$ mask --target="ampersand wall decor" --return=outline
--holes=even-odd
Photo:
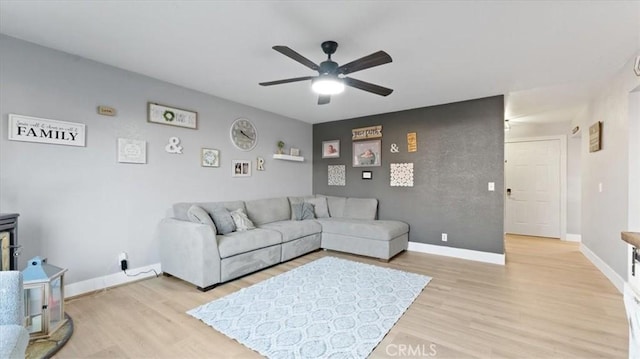
[[[176,154],[182,154],[182,146],[179,145],[180,141],[181,140],[177,137],[171,137],[170,139],[169,137],[169,142],[165,147],[166,152]]]

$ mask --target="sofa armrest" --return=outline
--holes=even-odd
[[[164,218],[158,225],[157,233],[162,271],[192,283],[201,288],[205,288],[220,282],[220,258],[216,236],[214,228],[207,225],[180,220],[173,218]]]
[[[0,271],[0,325],[24,325],[24,314],[23,281],[22,273],[18,271]]]

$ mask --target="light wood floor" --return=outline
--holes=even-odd
[[[576,243],[532,237],[510,236],[506,239],[507,265],[500,266],[412,252],[402,253],[389,263],[333,252],[319,251],[218,287],[206,293],[198,292],[194,286],[174,278],[162,277],[145,280],[70,300],[65,309],[75,322],[75,332],[65,347],[57,354],[56,358],[255,358],[257,354],[186,314],[185,311],[326,255],[330,255],[428,275],[434,278],[374,351],[371,358],[398,356],[402,353],[443,358],[553,358],[624,358],[628,357],[628,332],[622,297],[608,280],[581,254]]]

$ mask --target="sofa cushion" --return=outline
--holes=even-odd
[[[314,205],[307,202],[297,203],[292,206],[293,220],[297,221],[304,220],[315,219],[316,217],[314,211]]]
[[[309,203],[314,205],[314,211],[316,218],[329,218],[329,212],[326,197],[315,197],[317,198],[313,198],[305,199],[305,202]]]
[[[29,341],[29,331],[21,325],[14,324],[12,325],[0,325],[0,358],[25,358],[25,354]]]
[[[230,214],[234,222],[237,231],[244,231],[254,229],[256,228],[254,224],[247,216],[243,209],[240,208],[230,212]]]
[[[173,213],[174,217],[181,220],[188,221],[189,219],[187,214],[190,207],[196,205],[204,209],[210,215],[212,215],[214,209],[220,207],[226,208],[231,211],[241,208],[245,209],[244,201],[229,201],[227,202],[189,202],[177,203],[173,205]]]
[[[221,258],[225,258],[259,249],[282,243],[282,236],[279,232],[267,229],[258,228],[250,231],[235,232],[224,235],[220,235],[216,236],[218,243],[218,248]]]
[[[226,208],[222,207],[217,207],[213,209],[212,218],[215,224],[216,229],[218,234],[224,235],[236,231],[236,226],[230,213]]]
[[[343,216],[347,197],[340,197],[330,196],[318,195],[315,197],[322,197],[326,198],[328,206],[328,210],[330,217],[335,217],[339,218]]]
[[[377,199],[369,198],[352,198],[350,197],[346,199],[345,204],[344,211],[342,216],[343,218],[360,219],[365,219],[374,220],[376,217],[378,201]]]
[[[307,196],[303,197],[288,197],[288,200],[290,204],[291,215],[290,218],[292,220],[296,220],[293,210],[293,206],[297,204],[304,203],[304,202],[314,198],[316,198],[312,196]]]
[[[283,242],[287,242],[311,235],[321,233],[323,227],[316,221],[309,220],[305,221],[282,221],[269,223],[262,226],[261,228],[263,228],[277,231],[282,234]]]
[[[215,229],[215,225],[210,215],[201,207],[196,205],[192,205],[189,209],[187,213],[188,218],[191,222],[203,224],[213,226]]]
[[[245,202],[248,216],[253,221],[256,226],[260,226],[264,224],[278,221],[287,220],[291,217],[289,201],[285,196],[280,198],[275,198],[255,200]]]
[[[408,233],[409,229],[408,224],[400,221],[382,220],[344,219],[346,218],[329,218],[316,220],[321,224],[323,233],[331,233],[349,236],[374,239],[387,241],[403,234]]]

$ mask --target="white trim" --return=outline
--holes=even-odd
[[[556,136],[545,136],[535,137],[517,138],[505,139],[505,143],[522,142],[544,141],[553,140],[560,140],[560,240],[566,240],[567,234],[567,135],[558,135]],[[506,213],[506,204],[505,206],[505,215]],[[505,173],[505,181],[506,179],[506,171]],[[505,222],[506,220],[506,214],[505,216]]]
[[[408,250],[424,253],[432,254],[471,260],[500,265],[505,265],[505,254],[500,254],[480,251],[450,247],[414,242],[408,242]]]
[[[623,294],[624,282],[623,278],[619,275],[610,267],[599,257],[594,253],[583,243],[580,244],[580,250],[586,258],[590,260],[594,264],[596,268],[600,270],[618,290],[618,291]]]
[[[154,264],[134,269],[129,269],[128,271],[129,275],[149,271],[151,272],[134,276],[127,276],[124,272],[120,272],[69,284],[65,285],[64,291],[66,297],[72,297],[99,290],[155,276],[152,270],[155,270],[159,275],[161,272],[161,268],[160,263]]]
[[[567,233],[565,239],[563,240],[567,241],[576,242],[581,242],[581,234],[579,234]]]

